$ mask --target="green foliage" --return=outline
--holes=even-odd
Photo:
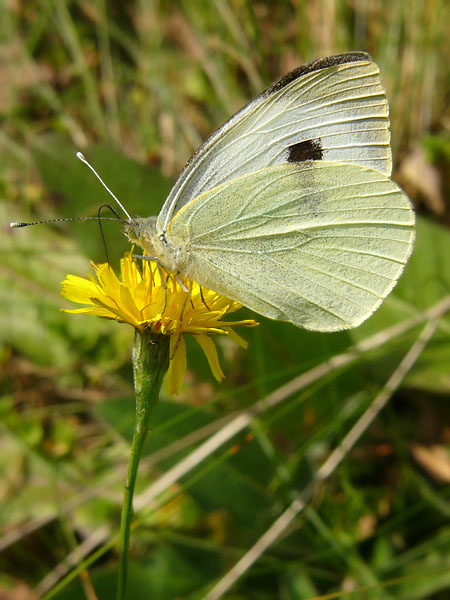
[[[298,63],[334,52],[369,49],[380,65],[391,103],[393,144],[401,178],[402,159],[421,146],[445,196],[448,191],[448,48],[446,26],[450,10],[446,2],[308,2],[186,2],[159,3],[49,2],[6,3],[0,8],[4,63],[0,109],[4,124],[0,138],[1,250],[0,315],[1,396],[0,401],[0,594],[26,593],[62,600],[89,597],[91,583],[99,600],[113,598],[117,568],[116,537],[134,415],[130,354],[133,336],[132,328],[91,317],[61,314],[60,283],[68,273],[88,275],[90,261],[106,260],[97,222],[74,222],[10,231],[7,222],[58,217],[95,216],[99,206],[112,200],[74,153],[81,149],[130,213],[146,216],[157,213],[177,173],[204,137],[266,84]],[[448,203],[439,214],[408,178],[400,180],[413,198],[421,197],[415,251],[396,289],[372,318],[351,333],[315,334],[263,319],[260,328],[244,331],[248,352],[220,339],[221,360],[227,379],[217,386],[196,343],[188,345],[188,376],[180,398],[164,398],[156,408],[138,480],[138,507],[133,531],[129,598],[199,598],[249,550],[299,494],[309,487],[321,466],[371,404],[416,342],[427,320],[425,314],[450,292]],[[448,450],[450,318],[441,315],[437,327],[384,410],[327,479],[316,483],[303,510],[235,585],[228,598],[303,600],[325,595],[329,598],[444,600],[450,587],[450,484]],[[418,322],[397,335],[388,332],[383,340],[339,367],[331,363],[307,385],[296,387],[270,407],[263,399],[274,390],[375,335],[413,317]],[[120,223],[104,222],[108,252],[114,264],[128,247]],[[227,423],[253,410],[249,424],[226,439]],[[163,486],[160,477],[167,477],[190,456],[191,464]],[[224,439],[199,457],[203,442],[218,434]],[[81,545],[90,549],[72,564],[66,558]]]

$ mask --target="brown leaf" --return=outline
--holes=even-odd
[[[399,176],[406,187],[410,187],[414,189],[423,196],[424,202],[427,206],[429,210],[436,214],[440,215],[444,214],[446,209],[445,202],[442,192],[442,179],[438,170],[431,164],[427,161],[425,153],[422,148],[416,148],[405,157],[401,163],[399,171]]]
[[[440,445],[426,446],[416,444],[411,447],[411,454],[416,461],[427,474],[439,483],[444,484],[450,483],[450,453],[444,446]]]

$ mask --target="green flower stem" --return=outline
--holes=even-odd
[[[158,399],[163,377],[169,365],[169,336],[156,335],[145,331],[136,331],[135,342],[133,350],[133,362],[134,382],[136,398],[136,418],[123,501],[120,534],[120,552],[117,599],[124,600],[126,593],[130,531],[133,514],[133,498],[137,473],[142,450],[149,428],[149,422],[150,414]]]

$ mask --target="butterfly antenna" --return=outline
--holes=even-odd
[[[126,210],[122,204],[105,183],[96,171],[81,152],[76,152],[76,156],[91,170],[101,183],[108,192],[114,199],[130,221],[132,221],[132,218]]]
[[[107,263],[111,265],[108,251],[104,232],[102,222],[102,220],[108,220],[101,216],[102,209],[109,209],[115,216],[119,221],[123,222],[123,220],[112,206],[106,203],[99,207],[98,212],[98,222],[103,243],[105,251]]]
[[[76,221],[99,220],[99,219],[103,220],[116,221],[118,220],[122,222],[124,220],[120,218],[110,217],[88,216],[90,217],[66,217],[50,219],[43,220],[31,222],[10,222],[10,228],[19,228],[36,225],[45,224],[50,224],[60,222]],[[113,211],[116,215],[115,211]]]

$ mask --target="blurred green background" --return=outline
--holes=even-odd
[[[108,195],[74,153],[81,149],[132,214],[156,215],[181,167],[206,136],[273,80],[304,62],[335,53],[368,50],[380,66],[391,108],[394,178],[408,192],[419,214],[416,248],[399,285],[377,313],[357,330],[338,334],[311,334],[286,324],[263,321],[259,328],[242,332],[251,345],[246,352],[220,339],[221,361],[228,378],[217,386],[196,343],[188,346],[188,374],[180,397],[163,398],[155,414],[138,482],[138,494],[148,488],[233,417],[304,372],[397,323],[416,317],[417,324],[398,334],[389,330],[370,351],[363,351],[345,367],[331,366],[307,386],[286,392],[275,407],[262,405],[251,423],[172,480],[152,502],[145,496],[132,533],[130,599],[199,598],[251,548],[295,497],[312,482],[321,465],[386,386],[427,322],[426,310],[435,307],[450,291],[449,175],[450,159],[450,52],[448,41],[450,6],[447,0],[289,0],[132,1],[6,0],[0,3],[0,151],[1,235],[0,330],[1,369],[0,432],[0,599],[108,599],[114,597],[117,557],[115,541],[134,414],[130,357],[133,335],[131,327],[91,317],[62,314],[60,283],[67,273],[89,274],[89,260],[106,260],[97,222],[50,225],[10,231],[8,222],[95,214]],[[450,343],[450,319],[444,315],[383,411],[331,475],[314,487],[306,508],[234,585],[226,598],[299,600],[316,598],[445,600],[450,591]],[[115,262],[128,246],[118,223],[105,224],[107,246]]]

